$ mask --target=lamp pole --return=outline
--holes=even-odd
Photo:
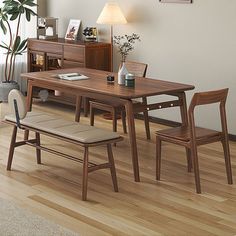
[[[116,24],[126,24],[127,22],[119,6],[116,2],[109,2],[107,3],[106,3],[96,22],[99,24],[106,24],[110,25],[111,47],[111,71],[113,71],[113,25]]]
[[[113,26],[111,23],[110,28],[111,43],[111,72],[113,72]]]

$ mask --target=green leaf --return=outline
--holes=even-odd
[[[4,3],[10,6],[18,6],[19,4],[19,2],[17,1],[11,0],[7,0],[5,1],[4,2]]]
[[[13,48],[13,52],[16,52],[19,46],[21,41],[21,37],[19,36],[17,36],[14,43]]]
[[[0,26],[4,34],[8,33],[7,32],[7,29],[4,24],[2,19],[1,21],[0,19]]]
[[[26,13],[26,17],[27,21],[30,21],[31,17],[31,14],[33,16],[37,16],[37,14],[35,12],[28,8],[25,8]]]
[[[14,21],[16,18],[17,20],[17,18],[19,14],[18,12],[13,14],[12,15],[10,18],[11,21]]]
[[[27,43],[25,46],[21,51],[21,53],[23,53],[27,52],[26,48],[27,50]]]
[[[1,45],[0,43],[0,47],[5,49],[8,50],[8,47],[4,45]]]
[[[26,2],[24,4],[31,7],[37,6],[38,5],[31,0],[28,1],[24,1]]]
[[[7,21],[8,19],[8,15],[6,14],[2,15],[1,17],[3,21]]]
[[[31,17],[30,11],[26,8],[25,10],[26,12],[26,16],[25,14],[27,21],[30,21]]]
[[[16,5],[15,7],[10,7],[6,10],[8,14],[10,14],[19,13],[19,9]]]
[[[32,9],[27,8],[31,13],[31,15],[37,16],[37,12],[36,14]]]
[[[22,14],[24,14],[25,10],[26,9],[22,6],[19,7],[19,12]]]
[[[9,47],[6,43],[2,41],[2,45],[3,44],[7,47]]]
[[[21,51],[23,48],[23,51],[26,46],[27,48],[27,40],[29,39],[25,39],[24,41],[23,39],[21,43],[20,43],[18,48],[17,51]]]

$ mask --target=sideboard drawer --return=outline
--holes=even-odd
[[[80,47],[76,46],[78,47],[64,45],[64,59],[67,59],[83,63],[85,62],[85,49],[84,47]]]
[[[81,67],[85,67],[85,64],[84,63],[67,60],[64,60],[63,63],[63,68],[68,68]]]
[[[47,52],[51,53],[60,54],[62,55],[63,51],[63,46],[60,44],[50,43],[46,42],[45,44],[45,42],[35,41],[29,41],[29,43],[28,48],[36,51]]]

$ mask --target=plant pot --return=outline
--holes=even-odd
[[[5,102],[9,101],[8,100],[8,96],[9,92],[13,89],[15,89],[19,90],[19,84],[17,82],[13,81],[9,82],[0,82],[0,101]]]

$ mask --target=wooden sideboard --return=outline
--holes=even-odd
[[[66,40],[62,38],[51,40],[28,39],[28,72],[32,72],[50,70],[63,68],[84,67],[102,70],[107,71],[111,71],[111,43],[94,42],[90,42],[76,41]],[[65,103],[74,104],[75,98],[67,94],[63,94],[58,97],[54,97],[52,91],[51,94],[50,99]]]

